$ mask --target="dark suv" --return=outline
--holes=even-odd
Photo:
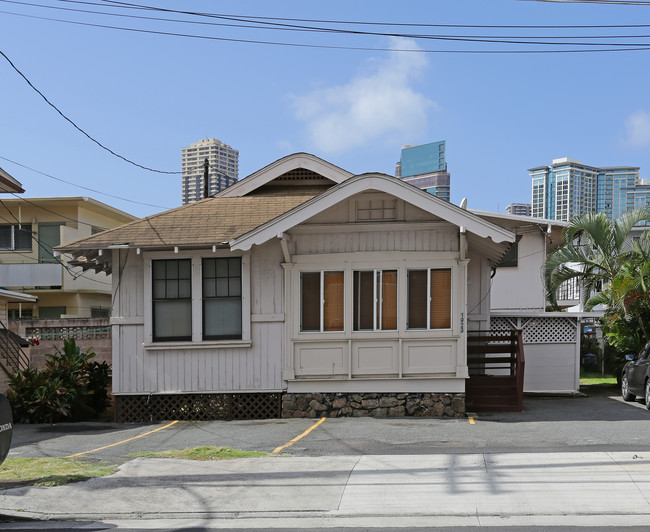
[[[635,400],[637,396],[644,396],[646,408],[650,410],[650,342],[648,342],[641,351],[634,361],[628,362],[623,368],[621,382],[621,388],[622,396],[625,401],[631,401]]]

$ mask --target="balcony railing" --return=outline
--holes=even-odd
[[[44,286],[48,287],[52,286],[61,287],[63,280],[63,270],[61,264],[0,264],[0,286],[9,288],[16,287],[37,287]]]

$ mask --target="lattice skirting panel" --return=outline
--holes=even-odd
[[[531,343],[571,343],[577,341],[577,318],[573,317],[547,317],[541,316],[519,317],[511,317],[500,316],[496,317],[492,317],[490,321],[492,332],[508,331],[514,329],[522,329],[523,333],[523,340],[524,344]]]
[[[240,393],[238,394],[176,394],[115,396],[115,414],[117,422],[153,422],[171,420],[188,420],[192,421],[221,420],[266,419],[281,418],[281,393]]]

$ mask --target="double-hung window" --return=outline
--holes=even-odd
[[[228,339],[242,339],[242,281],[241,276],[242,266],[240,257],[230,257],[228,258],[203,258],[202,263],[203,336],[203,340]]]
[[[408,329],[419,329],[430,330],[451,328],[451,269],[413,269],[407,271],[408,283]]]
[[[0,225],[0,250],[15,250],[32,251],[32,231],[31,224],[24,224],[20,225]]]
[[[191,259],[152,260],[153,341],[188,341],[192,339]]]
[[[353,287],[354,291],[353,302],[353,331],[397,330],[397,270],[367,270],[367,271],[353,271]]]
[[[344,271],[319,271],[317,272],[301,272],[301,332],[321,332],[344,331]]]

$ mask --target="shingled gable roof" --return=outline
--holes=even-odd
[[[345,199],[359,193],[370,191],[381,191],[400,198],[413,205],[459,227],[463,227],[466,231],[483,239],[489,238],[495,243],[503,243],[507,245],[515,241],[515,235],[509,231],[491,223],[463,209],[391,176],[377,173],[357,175],[349,179],[287,212],[230,241],[231,250],[248,250],[254,245],[260,245]]]
[[[111,264],[110,254],[97,259],[104,249],[117,248],[170,249],[174,247],[189,249],[209,246],[228,247],[228,241],[244,234],[320,194],[335,184],[353,175],[311,154],[298,153],[283,158],[245,178],[246,187],[240,187],[231,195],[220,194],[209,198],[134,221],[115,228],[55,247],[57,253],[69,253],[77,260],[71,264],[110,272]]]

